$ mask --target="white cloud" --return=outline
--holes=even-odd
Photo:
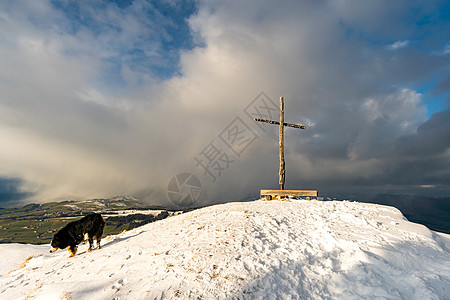
[[[380,119],[384,119],[394,123],[392,128],[404,128],[399,124],[404,124],[405,120],[413,122],[406,132],[402,134],[414,132],[418,126],[426,120],[427,109],[421,104],[421,94],[415,91],[404,88],[392,94],[387,95],[375,98],[370,98],[365,101],[363,105],[363,112],[367,120],[373,122]]]
[[[407,40],[403,40],[405,41],[397,41],[394,43],[387,46],[388,49],[392,50],[396,50],[404,48],[408,46],[409,45],[409,41]]]

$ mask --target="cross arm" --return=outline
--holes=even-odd
[[[271,124],[280,125],[280,122],[278,121],[267,120],[265,119],[255,118],[254,120],[259,122],[263,122]],[[289,123],[283,123],[283,126],[291,127],[293,128],[306,129],[306,126],[302,125],[300,125]]]

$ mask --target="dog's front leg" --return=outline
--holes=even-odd
[[[69,245],[68,250],[70,254],[69,258],[70,257],[76,256],[75,255],[77,251],[77,246],[70,246]]]

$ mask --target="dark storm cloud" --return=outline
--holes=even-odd
[[[442,80],[434,87],[433,92],[437,94],[448,93],[450,93],[450,76],[449,76]]]
[[[400,155],[404,155],[410,157],[420,157],[424,158],[429,157],[435,157],[440,155],[444,155],[450,148],[450,109],[433,114],[429,120],[419,126],[416,134],[401,137],[397,142],[397,149]]]
[[[20,179],[14,178],[8,178],[0,177],[0,207],[4,207],[12,205],[17,205],[20,201],[25,199],[30,196],[30,194],[22,191],[21,188],[23,183]]]

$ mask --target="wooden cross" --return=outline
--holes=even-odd
[[[306,126],[302,125],[293,124],[284,122],[284,100],[282,95],[280,98],[280,121],[275,121],[263,119],[256,118],[253,120],[260,122],[264,122],[279,125],[279,153],[280,161],[279,178],[280,190],[284,190],[285,180],[285,171],[284,148],[284,126],[302,129],[306,129]]]

